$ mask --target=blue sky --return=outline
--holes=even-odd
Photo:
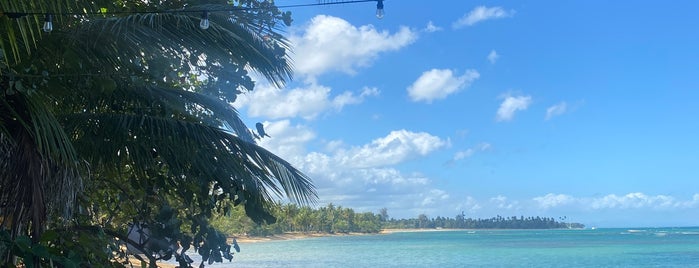
[[[376,211],[386,206],[391,217],[454,216],[463,211],[468,217],[517,216],[566,216],[571,220],[598,227],[633,226],[699,226],[699,119],[699,33],[699,17],[695,13],[699,6],[695,1],[658,2],[590,1],[410,1],[386,0],[383,20],[375,18],[375,3],[370,3],[291,9],[295,23],[286,32],[292,43],[296,77],[285,88],[277,89],[262,81],[234,103],[250,126],[263,121],[270,136],[259,144],[291,162],[315,181],[322,205],[330,202],[360,211]],[[295,4],[301,1],[277,0],[278,5]]]

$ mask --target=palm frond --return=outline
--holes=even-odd
[[[104,114],[76,114],[66,116],[66,128],[74,138],[76,147],[89,162],[108,168],[130,167],[144,173],[149,169],[159,169],[165,164],[172,179],[179,180],[189,180],[185,183],[219,183],[223,190],[233,195],[245,194],[263,202],[272,202],[273,198],[285,195],[293,201],[305,204],[316,201],[316,194],[310,179],[287,162],[259,146],[252,144],[226,132],[222,129],[201,124],[168,118],[161,118],[144,115]]]
[[[44,227],[47,214],[68,217],[76,195],[82,188],[82,179],[78,170],[77,157],[70,141],[49,110],[44,108],[39,96],[18,92],[0,100],[0,120],[6,124],[7,132],[0,134],[0,167],[3,171],[0,175],[0,211],[4,219],[11,219],[12,223],[3,220],[2,224],[13,228],[13,233],[18,233],[25,224],[32,223],[34,237],[36,240]]]
[[[188,58],[192,55],[205,55],[207,66],[216,65],[225,66],[238,63],[248,63],[250,69],[258,72],[275,84],[281,86],[292,77],[292,68],[288,59],[281,49],[288,48],[288,43],[280,35],[276,35],[278,42],[271,43],[262,35],[269,31],[260,26],[250,25],[243,25],[229,21],[229,17],[219,14],[211,14],[211,27],[205,31],[198,27],[200,17],[187,13],[155,13],[151,14],[132,14],[101,19],[97,18],[85,21],[71,33],[75,44],[83,46],[90,57],[103,62],[105,59],[121,66],[132,65],[131,59],[123,55],[142,55],[146,58],[162,54],[173,55],[183,58]],[[243,11],[238,11],[240,17],[246,16]],[[88,48],[99,48],[98,52]]]
[[[226,130],[234,132],[238,137],[247,142],[254,143],[253,136],[245,124],[240,118],[236,109],[229,104],[221,100],[208,95],[190,91],[177,89],[171,89],[160,87],[150,87],[150,90],[154,91],[155,95],[160,96],[163,105],[175,103],[179,103],[182,105],[171,105],[170,107],[174,109],[187,106],[183,102],[193,103],[199,105],[203,108],[208,110],[212,113],[212,117],[221,123],[219,124],[209,125],[215,127],[221,127]],[[179,112],[184,113],[188,111],[180,110]]]
[[[16,18],[10,18],[7,16],[0,16],[0,47],[3,55],[2,60],[9,66],[14,66],[24,59],[31,55],[38,46],[38,41],[47,35],[40,32],[44,22],[44,15],[30,14]],[[37,13],[35,12],[48,13],[77,12],[91,12],[95,6],[93,1],[79,0],[61,0],[53,1],[31,0],[5,0],[0,2],[0,9],[3,12],[28,13],[26,12]],[[56,17],[57,22],[71,18]]]

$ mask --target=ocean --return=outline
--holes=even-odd
[[[370,235],[319,237],[314,238],[250,243],[241,243],[241,253],[236,253],[233,261],[210,265],[208,267],[363,267],[699,267],[699,228],[654,228],[648,229],[524,230],[455,230],[427,232],[410,232]]]

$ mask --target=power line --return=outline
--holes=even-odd
[[[53,17],[56,15],[82,15],[80,16],[88,15],[131,14],[150,14],[195,13],[203,13],[200,28],[205,30],[209,27],[208,12],[220,12],[243,11],[268,9],[272,7],[228,7],[230,8],[206,9],[191,9],[151,11],[126,11],[96,12],[65,12],[61,13],[33,12],[6,12],[0,11],[0,17],[5,16],[13,19],[17,19],[29,15],[44,15],[45,17],[42,29],[46,32],[51,32],[53,29]],[[334,5],[349,4],[372,2],[377,2],[377,6],[376,15],[380,20],[383,16],[383,0],[318,0],[317,3],[282,5],[275,7],[279,9],[286,8],[293,8]],[[0,76],[7,77],[41,78],[69,76],[124,76],[133,74],[113,73],[94,73],[72,74],[43,74],[39,75],[25,74],[7,74],[3,73]]]
[[[220,12],[243,11],[259,10],[270,9],[267,7],[231,7],[227,8],[205,9],[187,9],[169,10],[147,11],[112,11],[104,12],[100,11],[94,12],[38,12],[34,11],[20,12],[4,12],[0,11],[0,16],[4,15],[10,18],[20,18],[29,15],[45,15],[49,14],[57,16],[74,15],[113,15],[136,14],[160,14],[183,13]],[[319,6],[350,4],[370,2],[377,2],[382,8],[384,0],[350,0],[346,1],[320,1],[316,3],[281,5],[275,7],[280,9],[287,8],[295,8]]]
[[[133,14],[162,14],[185,13],[201,13],[200,29],[207,30],[210,26],[209,17],[209,12],[226,12],[239,11],[260,10],[269,9],[273,7],[226,7],[228,8],[192,9],[162,10],[154,11],[105,11],[101,9],[99,12],[60,12],[56,13],[46,12],[4,12],[0,11],[0,16],[5,16],[16,19],[29,15],[44,15],[44,23],[42,29],[45,32],[51,32],[53,29],[53,17],[65,15],[82,16],[88,15]],[[332,5],[349,4],[371,2],[377,2],[376,9],[376,17],[381,20],[384,16],[384,0],[340,0],[338,1],[320,1],[316,3],[286,5],[276,6],[277,9],[284,8],[294,8]]]

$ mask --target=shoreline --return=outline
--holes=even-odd
[[[306,232],[289,232],[281,234],[276,234],[268,236],[256,236],[236,235],[228,237],[228,242],[232,243],[234,238],[240,245],[251,243],[261,243],[279,241],[296,240],[325,237],[360,236],[387,235],[397,233],[408,233],[431,232],[446,232],[467,231],[500,230],[521,230],[519,229],[462,229],[458,228],[454,229],[448,228],[434,228],[430,229],[424,228],[388,228],[386,229],[382,229],[377,233],[358,233],[354,232],[346,233],[328,233]],[[174,268],[177,266],[170,263],[158,262],[157,266],[161,268]],[[132,263],[139,267],[141,264]]]
[[[253,236],[237,235],[228,237],[228,242],[231,244],[234,238],[238,244],[257,243],[261,243],[278,241],[295,240],[325,237],[359,236],[381,235],[385,235],[397,233],[407,233],[430,232],[444,232],[463,231],[490,230],[488,229],[455,229],[443,228],[439,229],[433,228],[434,229],[416,228],[389,228],[383,229],[377,233],[358,233],[354,232],[346,233],[327,233],[305,232],[289,232],[281,234],[276,234],[268,236]],[[169,263],[158,262],[157,265],[162,268],[173,268],[176,266]]]
[[[430,232],[461,231],[468,231],[472,229],[463,229],[441,228],[389,228],[387,229],[382,229],[379,234],[405,233],[426,232]]]
[[[301,232],[289,232],[281,234],[276,234],[268,236],[246,236],[242,235],[229,237],[229,243],[235,238],[238,243],[255,243],[273,241],[304,239],[320,237],[352,236],[365,235],[383,235],[397,233],[406,233],[429,232],[441,232],[464,231],[491,230],[521,230],[519,229],[472,229],[450,228],[389,228],[383,229],[377,233],[358,233],[354,232],[348,233],[331,233]]]
[[[331,233],[301,232],[289,232],[281,234],[276,234],[268,236],[233,236],[229,237],[229,243],[235,238],[238,243],[255,243],[273,241],[304,239],[320,237],[354,236],[373,235],[381,235],[397,233],[420,232],[433,232],[456,231],[462,231],[468,229],[436,229],[414,228],[390,228],[386,229],[383,229],[377,233],[359,233],[355,232],[345,233]]]
[[[313,238],[322,237],[354,236],[369,235],[377,235],[382,233],[357,233],[353,232],[347,233],[323,233],[307,232],[309,233],[301,232],[286,232],[288,233],[269,235],[271,236],[233,236],[229,237],[229,243],[234,239],[240,244],[245,243],[254,243],[276,241],[292,240]]]

